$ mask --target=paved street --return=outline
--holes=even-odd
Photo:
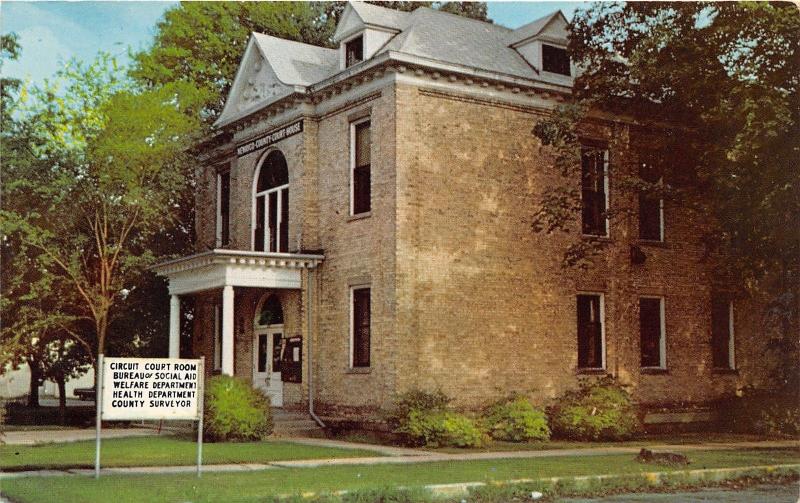
[[[770,485],[756,486],[741,490],[719,489],[712,489],[693,492],[684,492],[669,494],[635,494],[621,495],[595,499],[570,498],[557,500],[557,503],[795,503],[799,501],[800,488],[795,484],[789,485]]]

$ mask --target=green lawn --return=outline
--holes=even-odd
[[[165,502],[231,502],[240,503],[266,501],[272,495],[306,492],[322,492],[403,486],[411,487],[437,483],[502,480],[559,476],[617,473],[622,474],[673,470],[669,468],[636,463],[631,455],[559,457],[450,462],[420,463],[404,465],[339,466],[308,468],[275,469],[245,473],[206,473],[200,480],[191,475],[164,475],[150,476],[128,475],[104,476],[98,481],[88,477],[35,477],[3,480],[3,493],[14,501],[22,503],[84,503],[107,501],[112,493],[114,503]],[[790,463],[800,463],[800,450],[762,449],[757,450],[689,452],[692,469]]]
[[[320,447],[277,441],[248,443],[205,443],[203,447],[203,463],[208,464],[237,463],[265,463],[270,461],[346,457],[381,456],[376,451]],[[101,464],[105,467],[179,465],[191,465],[196,463],[196,442],[175,437],[137,437],[103,440],[101,451]],[[94,467],[95,441],[83,441],[70,443],[44,444],[32,446],[0,445],[0,470],[7,471],[12,470],[75,467]]]

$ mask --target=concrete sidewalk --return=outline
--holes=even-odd
[[[382,457],[341,458],[285,461],[277,461],[263,464],[245,463],[206,465],[202,467],[202,472],[245,472],[283,468],[314,468],[324,466],[399,464],[480,460],[539,458],[555,457],[596,456],[619,454],[638,454],[640,447],[607,447],[526,451],[463,453],[454,454],[408,449],[412,454],[399,453],[400,448],[386,448],[395,452],[391,454],[371,444],[359,444],[319,439],[292,439],[310,445],[364,449],[372,449],[390,455]],[[761,441],[757,442],[664,445],[648,446],[650,450],[675,452],[769,448],[800,448],[800,441]],[[102,469],[101,474],[152,474],[193,473],[196,469],[195,465],[183,466],[123,467]],[[0,472],[0,479],[40,476],[94,475],[94,471],[89,469],[65,469],[63,470],[42,470],[23,472]]]
[[[0,437],[0,441],[7,445],[30,445],[52,443],[61,443],[94,440],[96,433],[94,428],[87,429],[38,430],[20,431],[12,431],[6,432]],[[101,435],[101,439],[123,438],[130,437],[151,436],[158,435],[157,431],[151,428],[143,427],[136,428],[107,428],[102,430]]]

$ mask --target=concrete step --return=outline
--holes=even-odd
[[[273,425],[274,423],[273,435],[277,437],[315,437],[320,438],[325,436],[323,429],[313,420],[305,410],[299,409],[273,408],[272,411]]]

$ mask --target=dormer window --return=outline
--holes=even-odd
[[[570,64],[570,60],[568,55],[566,49],[545,44],[542,44],[542,66],[544,71],[569,76],[571,75]]]
[[[364,60],[363,36],[361,35],[345,43],[345,67],[350,67]]]

